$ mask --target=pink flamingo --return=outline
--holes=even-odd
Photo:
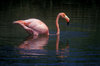
[[[31,34],[35,36],[37,36],[41,34],[50,35],[49,32],[49,30],[46,24],[41,21],[41,20],[33,18],[34,19],[23,20],[19,20],[14,22],[15,24],[19,24],[27,31]],[[57,16],[56,21],[56,25],[57,31],[56,35],[59,35],[60,34],[60,30],[59,26],[58,21],[60,17],[60,15],[63,19],[64,17],[69,24],[69,20],[71,20],[67,17],[65,13],[59,13]]]

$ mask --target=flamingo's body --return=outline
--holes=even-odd
[[[31,34],[37,35],[36,36],[40,34],[44,34],[49,35],[49,30],[45,23],[44,23],[41,21],[37,19],[33,18],[34,19],[23,20],[15,21],[18,22],[23,28],[24,26],[24,29],[30,33]]]
[[[41,34],[49,35],[49,30],[46,24],[41,21],[41,20],[33,18],[33,19],[24,20],[20,20],[13,22],[19,24],[27,31],[31,34],[37,36]],[[60,31],[58,22],[60,15],[63,19],[64,17],[67,21],[68,22],[69,22],[69,18],[64,14],[66,13],[59,13],[56,20],[57,34],[60,34]]]

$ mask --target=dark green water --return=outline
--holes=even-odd
[[[12,1],[4,4],[4,1],[1,5],[0,16],[0,66],[53,66],[51,65],[56,66],[99,66],[100,64],[100,37],[100,25],[99,14],[100,8],[95,4],[90,4],[84,5],[78,2],[73,3],[73,1],[69,1],[67,2],[63,0],[61,3],[52,3],[52,0],[49,2],[46,1],[42,2],[38,2],[39,4],[39,6],[36,2],[32,1],[24,1],[22,0],[19,2],[20,1],[16,2]],[[50,35],[49,37],[43,36],[41,36],[37,38],[28,37],[28,35],[26,31],[21,27],[18,25],[13,24],[12,22],[17,20],[24,19],[33,18],[37,18],[41,20],[48,25],[49,29],[51,34],[56,33],[56,29],[55,22],[56,17],[59,12],[64,12],[68,15],[70,19],[70,22],[69,27],[66,23],[65,20],[61,18],[59,21],[61,33],[60,36]]]

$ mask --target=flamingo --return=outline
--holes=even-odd
[[[43,22],[41,20],[33,18],[30,19],[24,20],[13,21],[15,22],[12,23],[17,24],[19,24],[29,33],[35,36],[41,35],[42,34],[46,35],[50,35],[49,32],[48,26]],[[69,23],[69,19],[70,20],[68,16],[64,13],[62,12],[63,13],[59,13],[57,16],[56,21],[56,25],[57,31],[56,35],[59,35],[60,34],[60,30],[58,21],[60,17],[60,16],[65,19],[66,19],[67,23]]]

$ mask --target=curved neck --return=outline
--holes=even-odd
[[[56,23],[57,33],[55,34],[59,35],[60,34],[60,30],[58,21],[59,21],[60,14],[58,14],[56,19]]]

